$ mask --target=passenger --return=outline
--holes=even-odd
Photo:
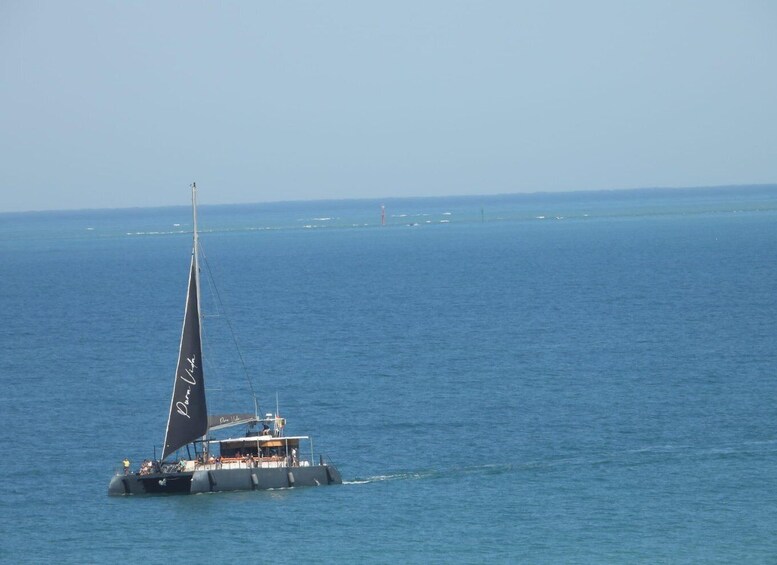
[[[128,458],[126,458],[123,460],[123,464],[124,474],[127,475],[128,475],[130,471],[130,462]]]

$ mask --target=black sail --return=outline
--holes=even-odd
[[[200,323],[196,269],[196,262],[193,255],[189,279],[186,307],[177,367],[175,375],[174,386],[162,457],[162,460],[181,447],[205,435],[208,428],[208,421],[203,374]]]

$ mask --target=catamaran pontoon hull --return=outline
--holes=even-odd
[[[108,491],[108,495],[151,494],[190,494],[212,492],[261,490],[287,488],[302,486],[315,486],[342,483],[341,475],[333,465],[315,465],[316,466],[198,470],[193,472],[117,475],[112,478]]]

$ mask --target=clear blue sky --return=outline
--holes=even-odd
[[[610,189],[658,186],[691,186],[777,182],[777,1],[621,1],[601,2],[321,1],[149,2],[0,0],[0,211],[171,205],[187,203],[189,182],[198,181],[202,203]]]

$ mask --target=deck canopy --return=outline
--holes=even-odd
[[[280,437],[268,435],[266,436],[256,436],[215,440],[210,441],[211,446],[218,445],[220,456],[228,458],[253,456],[254,457],[282,457],[295,454],[292,450],[299,450],[300,440],[308,440],[309,436],[302,436]]]
[[[265,436],[254,436],[213,440],[208,441],[211,445],[216,444],[233,446],[250,445],[258,445],[262,447],[275,447],[287,445],[297,447],[301,440],[308,440],[310,436],[294,436],[280,437],[267,435]]]

